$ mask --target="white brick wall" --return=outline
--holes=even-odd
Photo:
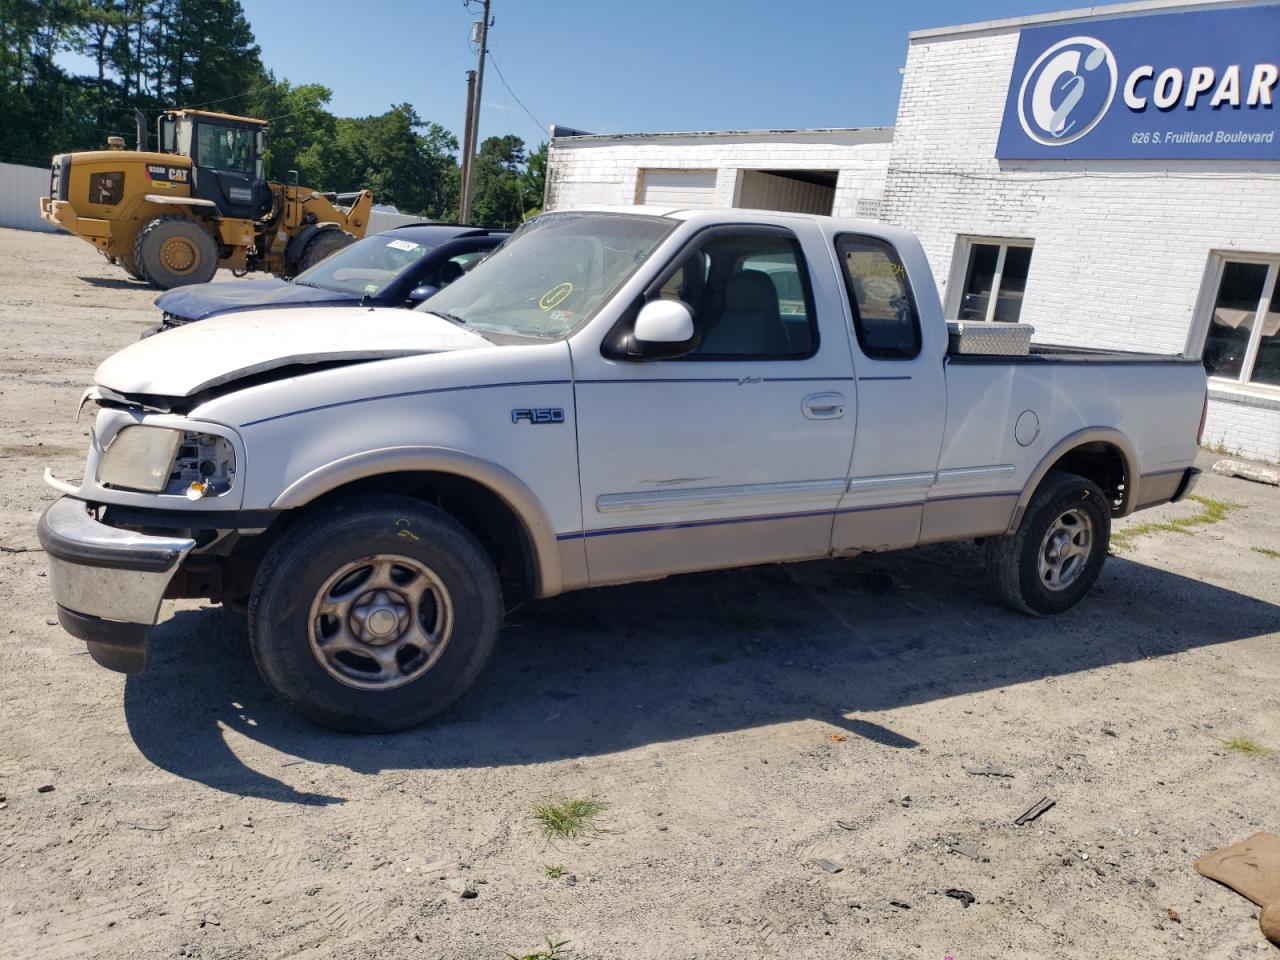
[[[1280,162],[996,161],[995,151],[1018,35],[1014,28],[977,33],[917,38],[910,43],[885,191],[884,218],[919,233],[946,299],[946,284],[964,279],[951,276],[959,236],[980,235],[1034,238],[1035,246],[1021,319],[1035,326],[1040,341],[1174,353],[1200,350],[1203,332],[1194,328],[1211,251],[1280,252]],[[1280,460],[1280,403],[1212,398],[1206,440],[1260,459]]]
[[[835,216],[853,216],[859,198],[879,199],[883,192],[886,167],[889,159],[891,130],[884,128],[852,130],[739,133],[681,136],[673,135],[557,138],[552,141],[549,154],[546,210],[603,204],[634,204],[639,170],[649,168],[717,169],[715,203],[724,207],[734,206],[740,170],[839,170],[833,211]]]

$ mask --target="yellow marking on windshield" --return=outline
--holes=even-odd
[[[564,282],[554,287],[545,294],[543,296],[539,302],[540,309],[544,311],[548,311],[555,307],[566,299],[572,292],[574,288],[572,283],[568,282]]]

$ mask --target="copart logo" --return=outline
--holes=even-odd
[[[1117,65],[1111,50],[1099,40],[1083,35],[1057,42],[1037,58],[1025,75],[1019,95],[1018,112],[1023,131],[1033,140],[1047,146],[1065,145],[1081,138],[1091,131],[1108,111],[1117,89]]]

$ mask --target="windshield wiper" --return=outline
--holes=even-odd
[[[427,313],[443,318],[457,325],[463,326],[467,325],[467,321],[456,315],[451,313],[433,310],[428,310]]]

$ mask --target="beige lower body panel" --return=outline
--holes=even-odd
[[[1140,510],[1168,502],[1177,492],[1186,472],[1186,468],[1181,468],[1173,471],[1141,475],[1137,485],[1137,503],[1133,509]]]
[[[1008,531],[1019,493],[1011,492],[1006,494],[974,495],[928,500],[924,505],[919,540],[920,544],[1001,535]]]
[[[593,530],[585,535],[591,586],[658,578],[670,575],[767,563],[814,559],[828,555],[832,517],[831,511],[783,517],[702,521],[693,524],[620,528],[616,531]]]
[[[579,535],[557,541],[561,579],[557,593],[580,589],[590,585],[587,567],[584,539]]]
[[[1017,502],[1016,492],[990,495],[967,495],[906,504],[865,506],[833,512],[818,512],[753,519],[713,520],[681,524],[622,527],[563,537],[559,543],[565,590],[659,578],[669,575],[769,563],[817,559],[831,555],[904,549],[918,544],[1005,534]],[[585,542],[586,569],[582,567]]]
[[[832,547],[837,554],[868,552],[881,552],[912,547],[918,542],[921,518],[921,504],[917,502],[890,506],[867,506],[848,509],[837,513],[833,526]]]

